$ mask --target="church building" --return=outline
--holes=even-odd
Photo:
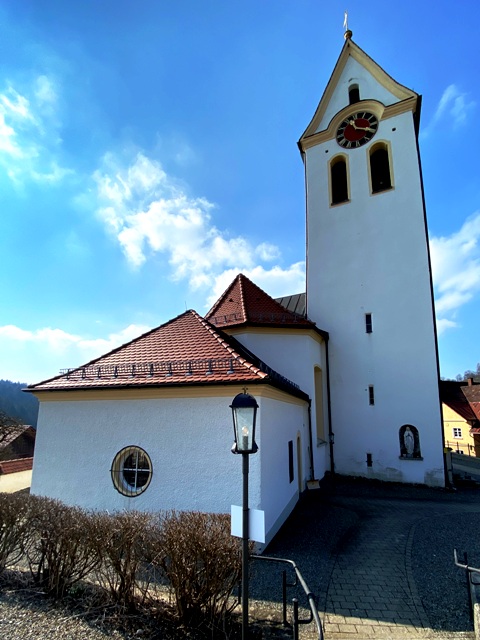
[[[192,309],[98,359],[27,388],[41,400],[31,492],[88,508],[154,510],[170,509],[228,513],[232,504],[241,504],[241,463],[230,451],[233,440],[231,401],[245,390],[259,403],[256,440],[258,452],[250,457],[250,507],[264,511],[267,545],[294,507],[300,494],[329,472],[392,481],[444,486],[444,469],[438,359],[432,282],[418,140],[421,96],[397,82],[354,43],[348,30],[340,56],[312,119],[298,142],[305,169],[306,193],[306,292],[275,300],[240,273],[204,318]]]

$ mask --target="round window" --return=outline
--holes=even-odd
[[[136,496],[144,492],[149,485],[152,475],[152,463],[147,453],[139,447],[133,446],[128,446],[117,453],[113,461],[111,470],[112,480],[115,487],[121,494],[130,497]]]

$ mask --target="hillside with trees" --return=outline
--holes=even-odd
[[[25,383],[14,382],[7,380],[0,380],[0,412],[12,419],[21,423],[30,425],[36,427],[37,423],[38,409],[38,400],[32,394],[21,391],[28,385]]]
[[[473,378],[475,382],[480,382],[480,361],[477,365],[477,366],[475,371],[471,370],[468,370],[464,372],[463,377],[460,373],[456,376],[456,380],[460,382],[461,381],[466,380],[469,378]]]

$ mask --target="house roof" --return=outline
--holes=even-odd
[[[308,397],[293,383],[274,371],[234,339],[216,328],[192,309],[108,353],[78,368],[62,371],[60,375],[45,381],[28,386],[26,390],[34,392],[41,391],[114,388],[125,388],[227,384],[246,384],[261,383],[270,384],[302,398]]]
[[[7,433],[3,437],[0,442],[0,450],[4,449],[10,445],[18,438],[23,435],[32,440],[35,440],[36,432],[34,428],[30,425],[26,425],[19,424],[7,427]]]
[[[214,326],[223,328],[244,325],[312,328],[317,330],[316,325],[305,317],[303,313],[298,313],[287,308],[271,297],[243,274],[239,274],[205,316]],[[293,296],[288,296],[286,300]]]
[[[288,296],[284,296],[279,298],[275,298],[275,300],[288,310],[305,317],[307,316],[306,311],[306,293],[300,293],[294,294]]]
[[[475,423],[480,420],[480,384],[468,384],[467,381],[440,381],[440,394],[442,402],[458,413],[461,417],[470,422]],[[477,427],[480,425],[474,425]]]

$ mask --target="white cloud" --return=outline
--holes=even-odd
[[[446,237],[432,237],[430,243],[435,296],[435,305],[437,316],[437,326],[440,332],[448,328],[457,326],[455,315],[459,308],[467,303],[480,292],[480,213],[479,211],[465,221],[460,230]]]
[[[475,106],[475,102],[469,100],[467,93],[462,93],[455,84],[450,84],[444,91],[441,97],[434,114],[430,122],[422,131],[421,136],[426,137],[435,129],[438,123],[443,122],[442,127],[448,117],[452,129],[456,129],[466,123],[468,114]]]
[[[0,94],[0,168],[3,167],[10,180],[19,186],[27,180],[52,184],[60,181],[73,171],[61,166],[59,158],[61,140],[58,133],[60,126],[57,105],[57,95],[52,78],[40,74],[22,93],[9,83]]]
[[[136,268],[140,267],[152,253],[163,253],[167,255],[172,271],[171,278],[176,281],[186,279],[192,288],[213,286],[218,276],[228,270],[250,272],[261,262],[272,262],[280,257],[279,249],[270,243],[262,243],[256,246],[242,236],[232,237],[216,228],[212,221],[212,211],[215,205],[206,199],[189,196],[185,187],[166,174],[159,162],[153,160],[139,152],[132,161],[125,166],[112,154],[105,154],[101,167],[93,175],[100,204],[98,214],[108,229],[118,241],[129,263]]]
[[[443,318],[444,319],[437,319],[437,331],[439,336],[449,329],[458,327],[458,324],[454,321]]]
[[[13,325],[0,326],[0,351],[2,355],[3,365],[2,374],[8,379],[31,383],[55,376],[63,368],[79,366],[112,350],[148,331],[151,327],[131,324],[125,328],[104,338],[90,338],[68,333],[59,328],[43,328],[32,331],[23,329]]]

